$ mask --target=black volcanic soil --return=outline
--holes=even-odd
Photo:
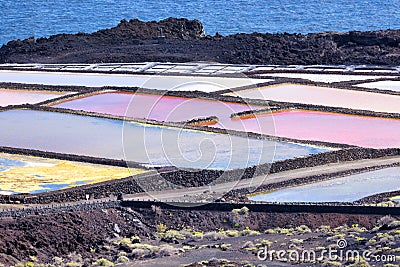
[[[363,32],[353,31],[345,33],[337,33],[333,32],[310,34],[270,34],[266,33],[238,34],[227,36],[205,36],[202,24],[196,20],[178,19],[171,18],[158,22],[143,22],[138,20],[122,21],[114,28],[103,30],[90,34],[83,33],[73,34],[61,34],[45,38],[11,41],[0,49],[0,63],[90,63],[113,62],[142,62],[146,61],[173,62],[208,61],[224,63],[257,64],[359,64],[398,65],[400,61],[400,30],[386,30],[370,32]],[[159,38],[161,28],[165,38]]]
[[[82,266],[91,266],[92,262],[100,258],[106,258],[115,262],[121,251],[127,252],[131,262],[141,259],[133,255],[135,248],[122,245],[115,245],[115,241],[134,236],[139,236],[144,244],[150,244],[157,246],[167,243],[181,248],[185,245],[193,245],[191,239],[170,241],[157,238],[154,234],[157,230],[157,225],[164,224],[167,229],[183,229],[187,227],[203,233],[217,231],[221,229],[239,231],[245,230],[247,226],[262,233],[266,230],[278,227],[294,228],[301,225],[305,225],[314,230],[322,225],[329,225],[333,228],[342,225],[350,226],[356,224],[371,229],[382,216],[364,215],[319,214],[303,213],[294,214],[288,213],[259,213],[247,212],[236,215],[232,212],[206,211],[181,211],[156,207],[149,209],[112,208],[81,211],[72,210],[44,215],[37,215],[15,218],[0,218],[0,262],[7,266],[20,262],[35,261],[43,263],[54,263],[56,256],[64,259],[64,263],[77,261],[77,258],[82,258]],[[325,236],[315,232],[313,236],[325,241]],[[157,254],[150,254],[147,258],[156,258],[161,256]],[[204,245],[216,242],[203,240]],[[223,239],[223,243],[232,243],[232,241]],[[249,241],[245,238],[241,238],[242,243]],[[197,257],[189,257],[192,263]],[[268,239],[279,238],[276,236],[269,236]],[[213,254],[206,254],[201,257],[206,257]],[[292,235],[291,239],[297,237]]]

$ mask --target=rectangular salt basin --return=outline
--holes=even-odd
[[[325,181],[318,182],[306,185],[289,188],[249,197],[249,199],[256,201],[271,202],[353,202],[372,195],[388,192],[400,190],[400,167],[393,167],[384,169],[357,174]]]
[[[261,163],[265,163],[329,151],[331,149],[291,143],[248,138],[190,130],[172,128],[115,120],[74,115],[52,112],[25,110],[8,110],[0,113],[0,127],[8,131],[0,131],[0,146],[23,148],[62,153],[114,159],[125,159],[150,165],[210,169],[228,169],[243,168]]]
[[[97,183],[105,181],[119,179],[146,172],[144,169],[130,168],[130,169],[118,167],[61,160],[3,153],[0,153],[0,194],[31,193],[37,193],[78,186],[80,185]]]
[[[65,86],[77,86],[100,87],[106,86],[129,87],[142,87],[150,89],[181,91],[195,91],[210,92],[232,88],[267,82],[267,80],[259,79],[237,78],[206,77],[172,76],[148,75],[112,74],[78,73],[56,72],[13,71],[0,71],[0,82],[31,84],[56,85]]]
[[[310,140],[344,144],[373,148],[400,148],[400,120],[396,119],[389,119],[341,114],[324,112],[312,111],[293,110],[287,111],[275,112],[271,114],[259,114],[255,118],[237,119],[226,122],[224,126],[228,129],[272,135],[302,140]]]
[[[24,90],[16,90],[0,89],[0,106],[4,107],[10,105],[32,104],[36,104],[44,101],[60,97],[66,95],[73,93],[71,92],[58,92],[39,90],[30,90],[32,91]]]
[[[365,110],[379,112],[396,113],[400,113],[400,96],[368,92],[313,86],[294,84],[280,84],[280,85],[265,87],[254,89],[239,91],[233,93],[229,93],[229,95],[239,96],[243,98],[257,99],[261,99],[284,102],[318,105],[333,107],[337,107],[360,110]]]
[[[196,118],[203,118],[213,116],[219,117],[219,123],[222,127],[226,122],[230,121],[230,116],[232,113],[241,112],[249,110],[263,108],[262,106],[249,106],[245,104],[223,102],[215,100],[194,99],[190,98],[168,96],[147,94],[142,94],[111,92],[113,93],[104,93],[92,96],[81,98],[55,105],[55,107],[92,112],[122,116],[133,118],[142,118],[160,121],[166,121],[177,122],[184,121]]]
[[[387,78],[387,76],[365,75],[351,75],[329,74],[319,74],[299,73],[270,73],[266,74],[262,74],[261,76],[291,78],[297,78],[304,79],[316,82],[332,83],[337,82],[354,81],[363,80],[374,79],[383,78]]]
[[[363,87],[372,89],[385,90],[389,90],[393,91],[400,92],[400,81],[397,81],[390,80],[386,81],[380,81],[368,83],[365,83],[354,85],[358,87]]]

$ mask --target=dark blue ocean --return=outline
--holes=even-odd
[[[278,32],[301,33],[328,31],[370,30],[389,29],[400,29],[400,0],[384,0],[380,1],[364,0],[242,0],[231,1],[213,0],[208,1],[194,0],[185,1],[181,0],[140,0],[128,1],[106,0],[0,0],[0,45],[10,40],[27,38],[31,36],[40,37],[61,33],[91,32],[104,28],[113,27],[122,19],[138,18],[142,20],[158,20],[170,17],[183,17],[202,20],[207,34],[213,35],[217,32],[224,35],[242,32],[267,32],[274,33]]]

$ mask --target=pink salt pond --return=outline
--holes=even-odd
[[[378,112],[396,113],[400,113],[400,96],[370,92],[331,88],[319,86],[313,86],[294,84],[280,84],[277,85],[234,92],[228,94],[246,98],[253,99],[270,100],[284,102],[308,104],[361,110],[366,110]]]
[[[62,92],[42,91],[38,91],[16,90],[0,89],[0,106],[16,105],[25,104],[36,104],[48,100],[60,97],[71,93],[67,92]]]
[[[226,128],[231,129],[265,134],[303,140],[310,140],[353,145],[364,147],[377,148],[396,148],[400,147],[400,120],[337,114],[324,112],[304,111],[299,110],[295,111],[289,111],[277,112],[273,114],[258,115],[254,118],[232,120],[226,124]],[[275,128],[271,126],[271,120],[274,120]]]
[[[203,118],[211,116],[217,116],[221,127],[230,122],[230,114],[254,109],[265,108],[260,106],[249,106],[245,104],[233,103],[210,100],[197,99],[178,97],[157,95],[136,93],[136,94],[131,93],[109,92],[70,101],[55,105],[55,107],[86,111],[119,116],[125,116],[133,118],[143,118],[160,121],[180,122],[197,118]]]

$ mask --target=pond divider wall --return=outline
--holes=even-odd
[[[229,212],[235,209],[239,209],[245,206],[249,209],[250,212],[291,213],[330,213],[353,214],[389,215],[400,215],[400,209],[393,207],[361,206],[359,206],[350,204],[346,205],[342,203],[321,204],[315,203],[305,203],[299,204],[295,203],[289,204],[254,203],[211,203],[199,205],[199,203],[193,202],[186,202],[187,206],[179,205],[174,205],[174,202],[163,202],[141,201],[131,201],[127,200],[121,202],[121,206],[125,207],[140,208],[144,208],[148,209],[158,205],[161,209],[180,210],[188,210],[225,211]]]

